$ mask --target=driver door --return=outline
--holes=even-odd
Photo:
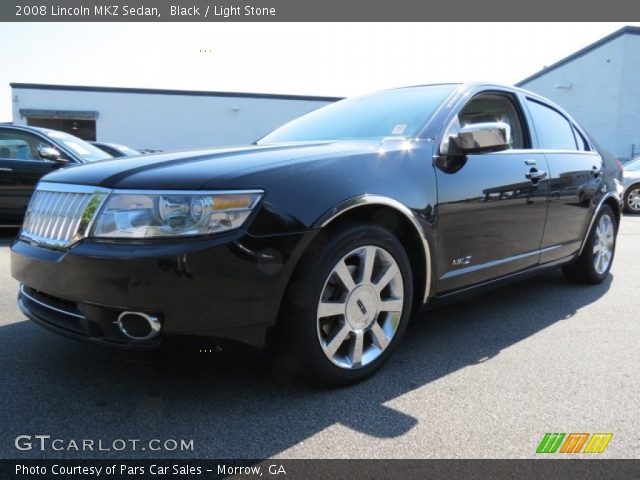
[[[442,293],[478,284],[536,266],[539,260],[549,194],[548,166],[544,155],[531,150],[531,139],[518,98],[510,92],[491,92],[479,93],[465,104],[453,119],[445,134],[435,166],[438,189],[438,291]],[[448,140],[462,128],[477,123],[504,122],[510,127],[511,137],[505,150],[462,154],[454,150]]]

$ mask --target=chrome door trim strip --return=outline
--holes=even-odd
[[[563,245],[554,245],[543,249],[539,249],[532,251],[501,259],[489,261],[482,264],[474,265],[455,270],[450,271],[444,274],[439,280],[442,280],[461,275],[470,273],[516,261],[532,256],[537,255],[560,248]]]

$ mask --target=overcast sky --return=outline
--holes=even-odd
[[[353,95],[390,87],[446,81],[487,80],[512,84],[624,26],[620,23],[436,23],[432,24],[314,23],[83,23],[18,24],[0,23],[0,121],[11,121],[10,82],[181,89],[343,96]]]

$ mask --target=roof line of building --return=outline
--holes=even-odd
[[[518,82],[514,85],[520,87],[529,82],[543,75],[576,59],[625,34],[640,35],[640,27],[626,26],[618,30],[587,46],[549,66]]]
[[[204,91],[138,88],[112,87],[60,85],[27,83],[10,83],[11,88],[22,89],[69,91],[98,92],[119,93],[151,94],[172,95],[201,96],[243,98],[277,99],[284,100],[325,101],[337,101],[342,99],[342,97],[335,97],[300,95],[274,94],[261,93]]]

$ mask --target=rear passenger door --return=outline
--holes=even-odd
[[[526,102],[537,139],[538,150],[545,154],[549,168],[550,188],[550,199],[542,245],[541,264],[570,256],[578,251],[590,222],[593,211],[591,207],[593,198],[602,184],[601,180],[603,167],[602,160],[599,154],[592,150],[587,140],[570,119],[557,109],[537,99],[527,97]]]

